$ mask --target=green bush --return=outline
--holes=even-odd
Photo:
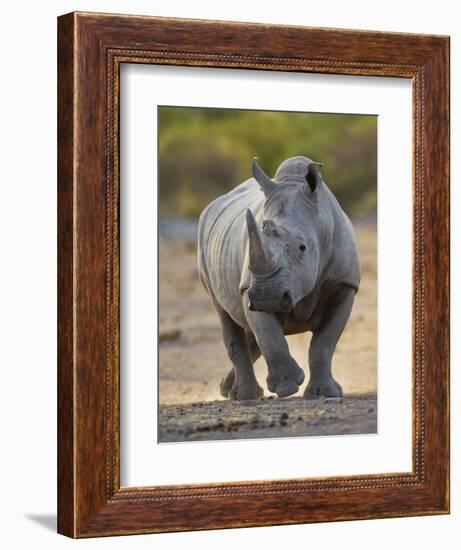
[[[159,107],[159,204],[161,217],[184,218],[195,218],[212,199],[228,191],[251,176],[251,161],[256,156],[264,170],[272,177],[281,162],[291,156],[304,155],[318,162],[323,162],[323,177],[345,210],[354,218],[373,214],[376,210],[377,148],[377,117],[368,115],[348,115],[255,111],[174,107]]]

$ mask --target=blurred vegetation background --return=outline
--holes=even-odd
[[[184,107],[171,107],[161,106],[158,111],[159,145],[159,207],[161,219],[191,220],[196,219],[211,200],[233,188],[251,176],[251,161],[255,157],[269,176],[273,177],[279,164],[288,157],[303,155],[323,164],[322,176],[348,215],[356,219],[375,217],[377,204],[376,188],[377,176],[377,116],[370,115],[329,114]]]

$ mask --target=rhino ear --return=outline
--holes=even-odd
[[[309,188],[313,194],[320,185],[322,181],[322,176],[320,171],[320,167],[324,164],[320,163],[313,162],[308,165],[307,172],[305,178]]]

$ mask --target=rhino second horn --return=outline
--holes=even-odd
[[[266,197],[268,197],[275,189],[277,185],[262,169],[257,162],[255,158],[252,163],[252,172],[254,177],[259,184]]]
[[[254,274],[262,275],[270,273],[274,271],[275,267],[270,259],[270,253],[265,250],[263,236],[258,227],[251,210],[247,209],[246,214],[246,219],[249,241],[249,270]]]

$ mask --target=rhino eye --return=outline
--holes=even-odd
[[[300,244],[302,245],[299,245],[299,250],[304,252],[306,250],[306,246],[304,244]]]

